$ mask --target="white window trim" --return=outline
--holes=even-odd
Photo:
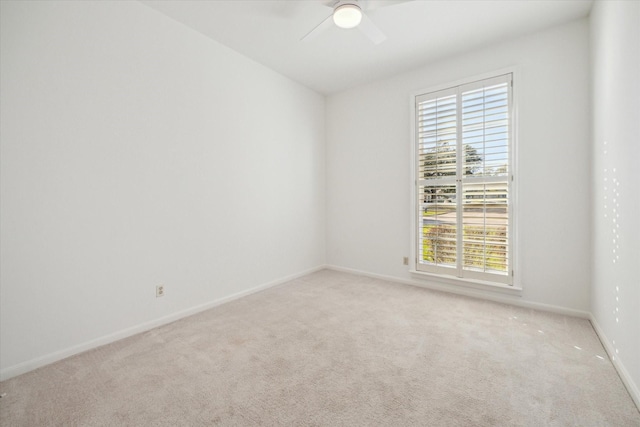
[[[521,295],[523,288],[520,275],[519,248],[517,244],[519,240],[518,213],[518,185],[519,179],[517,178],[518,160],[517,151],[519,135],[518,116],[518,86],[522,85],[518,66],[512,66],[501,69],[442,84],[413,92],[410,96],[409,102],[410,108],[410,179],[409,188],[411,192],[410,221],[410,267],[409,271],[414,278],[431,280],[449,285],[510,294]],[[418,220],[417,216],[416,165],[416,132],[415,101],[417,96],[428,93],[436,92],[509,73],[512,74],[513,85],[512,90],[512,138],[511,167],[513,179],[510,192],[511,202],[509,206],[509,212],[512,238],[510,244],[513,275],[511,285],[459,277],[452,275],[420,271],[416,270],[418,237],[416,226]]]

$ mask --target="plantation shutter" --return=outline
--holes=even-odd
[[[416,97],[416,132],[417,168],[416,185],[418,246],[416,270],[507,284],[511,284],[511,220],[510,187],[512,179],[511,164],[511,74],[509,74]]]

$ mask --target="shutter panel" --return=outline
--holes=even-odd
[[[458,107],[456,91],[443,91],[417,101],[418,170],[420,218],[420,233],[418,253],[419,264],[427,264],[448,269],[457,268],[458,251],[457,246],[457,212],[456,195],[457,191],[456,178],[457,173]]]
[[[448,96],[445,92],[444,96],[419,101],[417,105],[418,115],[418,132],[419,172],[420,179],[434,179],[445,176],[456,176],[456,170],[457,120],[457,102],[455,93]]]
[[[466,150],[465,163],[465,175],[504,176],[508,175],[509,143],[509,86],[507,82],[462,92],[462,142]]]
[[[510,133],[509,122],[510,81],[501,77],[461,87],[461,102],[462,142],[465,152],[464,174],[462,178],[462,198],[463,258],[462,269],[471,272],[483,272],[506,277],[509,270],[509,207],[509,137]]]

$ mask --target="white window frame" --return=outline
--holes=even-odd
[[[411,199],[411,252],[410,273],[417,278],[428,278],[442,283],[485,290],[520,294],[522,289],[519,277],[517,242],[518,238],[517,215],[517,137],[518,133],[517,116],[517,82],[520,77],[516,66],[443,84],[414,92],[410,97],[411,171],[410,181]],[[417,161],[416,100],[422,95],[449,90],[479,81],[498,77],[505,74],[511,74],[511,103],[510,107],[511,125],[509,130],[511,143],[509,156],[510,182],[509,192],[510,202],[508,207],[509,223],[509,269],[510,279],[508,284],[497,281],[489,281],[484,278],[477,278],[467,272],[467,277],[459,277],[457,269],[434,268],[432,273],[418,270],[418,247],[419,241],[418,234],[421,230],[418,223],[420,216],[418,212],[419,207],[418,192]]]

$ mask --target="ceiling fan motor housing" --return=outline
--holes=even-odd
[[[333,20],[336,26],[346,29],[356,28],[360,23],[362,19],[362,10],[356,2],[352,1],[343,1],[345,2],[340,2],[335,5],[333,15]]]

